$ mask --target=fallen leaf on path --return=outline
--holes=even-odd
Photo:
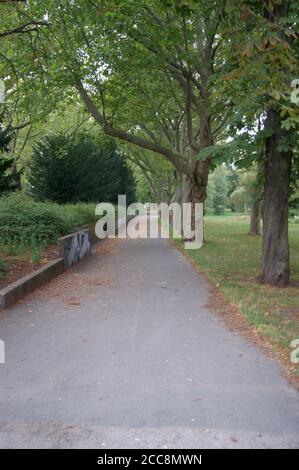
[[[75,297],[71,297],[73,298],[66,299],[65,303],[66,302],[69,305],[80,305],[81,303],[80,299]]]

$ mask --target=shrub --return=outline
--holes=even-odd
[[[85,136],[80,136],[73,140],[63,134],[55,136],[49,136],[35,146],[29,171],[28,170],[29,192],[38,200],[50,200],[60,203],[88,202],[92,201],[116,203],[118,194],[127,194],[128,203],[133,202],[135,191],[135,183],[130,169],[113,141],[109,140],[98,141]]]
[[[0,118],[0,194],[9,191],[13,190],[15,187],[12,171],[13,164],[14,162],[12,158],[8,158],[5,154],[8,150],[9,143],[12,137],[12,134],[8,132],[8,130],[3,129],[1,122],[1,116]]]
[[[6,276],[7,270],[7,266],[5,261],[0,258],[0,279],[4,278]]]
[[[0,244],[7,245],[17,245],[34,247],[39,246],[47,246],[56,242],[58,238],[74,231],[83,225],[95,222],[96,218],[95,213],[95,204],[59,205],[54,203],[44,202],[37,202],[28,196],[21,193],[14,193],[14,194],[0,198]]]

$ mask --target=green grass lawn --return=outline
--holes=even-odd
[[[259,285],[256,280],[260,271],[262,241],[261,237],[253,237],[248,235],[249,223],[249,217],[235,216],[206,216],[205,221],[205,244],[200,250],[186,250],[186,252],[213,283],[217,285],[224,294],[227,300],[238,307],[240,312],[245,316],[249,324],[253,325],[260,335],[265,336],[278,349],[283,348],[291,353],[290,342],[294,339],[299,337],[299,225],[290,224],[291,285],[287,288],[275,288]],[[299,366],[295,371],[299,376]]]

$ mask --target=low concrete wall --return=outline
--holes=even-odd
[[[91,251],[91,235],[89,229],[84,229],[80,231],[63,237],[58,240],[58,244],[60,256],[64,259],[64,263],[65,269],[69,268],[80,261],[84,257],[89,255]]]
[[[0,291],[0,309],[8,308],[34,290],[46,283],[72,266],[81,260],[81,259],[90,254],[91,250],[91,239],[90,230],[86,228],[77,232],[61,238],[58,241],[58,245],[60,254],[59,258],[48,263],[41,268],[23,277]]]
[[[0,309],[4,309],[9,307],[25,296],[63,272],[91,253],[91,245],[97,241],[101,241],[96,236],[94,232],[94,224],[75,233],[66,236],[59,239],[58,243],[60,258],[50,262],[43,267],[27,275],[10,285],[0,291]],[[125,219],[119,219],[117,226],[117,231],[126,221]],[[126,220],[129,221],[135,216],[131,216]]]
[[[88,230],[90,234],[91,244],[93,244],[99,241],[99,240],[96,235],[95,230],[95,223],[91,223],[93,224],[87,224],[82,226],[81,229],[82,230]]]
[[[3,289],[0,292],[0,308],[6,309],[11,306],[26,295],[58,275],[64,272],[64,260],[61,258],[55,260],[48,263],[43,267],[27,275]]]

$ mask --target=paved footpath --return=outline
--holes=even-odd
[[[0,315],[0,338],[6,342],[6,364],[0,366],[0,448],[7,448],[176,448],[299,447],[299,394],[287,384],[278,365],[266,357],[262,351],[226,328],[206,306],[209,294],[207,285],[186,260],[167,240],[138,240],[108,240],[98,245],[94,255],[25,299],[22,303]]]

